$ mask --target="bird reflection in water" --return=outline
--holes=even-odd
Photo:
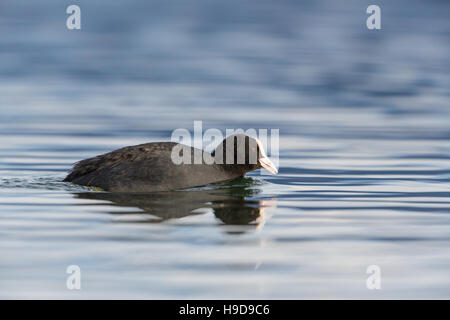
[[[263,226],[268,217],[263,209],[275,206],[276,199],[258,200],[251,199],[261,192],[257,186],[262,182],[249,177],[236,179],[230,182],[207,187],[176,191],[141,194],[94,192],[76,193],[76,198],[108,201],[110,205],[126,208],[136,208],[140,210],[131,212],[127,210],[119,211],[110,211],[111,214],[119,214],[122,219],[118,221],[158,223],[173,219],[178,219],[190,216],[202,214],[212,211],[216,217],[223,224],[231,226],[250,226],[254,228],[259,228]],[[238,228],[227,229],[227,233],[241,233],[246,230]],[[97,203],[96,205],[104,205],[104,203]]]

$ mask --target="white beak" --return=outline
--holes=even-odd
[[[277,168],[275,166],[269,158],[265,157],[259,159],[259,162],[263,168],[267,170],[271,173],[273,174],[277,174],[278,172]]]

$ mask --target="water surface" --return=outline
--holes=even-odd
[[[0,298],[241,298],[245,299],[280,298],[450,298],[450,121],[449,4],[445,1],[379,1],[382,11],[382,31],[368,31],[365,25],[367,1],[189,1],[113,1],[77,1],[82,10],[82,31],[70,31],[65,28],[65,8],[73,3],[49,0],[34,2],[5,0],[0,7]],[[147,195],[114,195],[61,182],[74,162],[127,145],[168,140],[174,128],[193,129],[193,120],[202,120],[204,128],[280,128],[280,174],[275,176],[253,171],[247,178],[216,186]],[[82,291],[66,289],[66,267],[78,264],[82,273]],[[367,266],[378,265],[382,272],[382,290],[366,289]]]

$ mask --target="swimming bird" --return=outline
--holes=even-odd
[[[264,168],[275,175],[278,171],[275,166],[267,156],[259,140],[242,134],[234,134],[224,139],[212,153],[185,145],[173,142],[156,142],[130,146],[78,162],[64,180],[76,184],[100,189],[113,192],[129,192],[134,193],[168,191],[207,185],[242,177],[247,173],[257,169]]]

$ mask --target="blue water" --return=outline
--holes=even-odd
[[[2,0],[0,10],[0,298],[191,298],[297,299],[306,298],[450,298],[450,23],[449,1],[377,1],[382,13],[382,30],[371,31],[366,28],[366,9],[370,1],[209,1],[110,1]],[[98,192],[61,182],[74,162],[128,145],[154,141],[168,141],[174,128],[192,129],[194,120],[203,120],[203,128],[263,128],[280,130],[280,173],[276,176],[255,172],[244,179],[228,184],[168,193],[131,196]],[[79,4],[82,14],[82,30],[66,29],[66,6]],[[77,264],[81,269],[81,290],[66,289],[66,267]],[[367,266],[378,265],[381,270],[381,290],[367,290]]]

